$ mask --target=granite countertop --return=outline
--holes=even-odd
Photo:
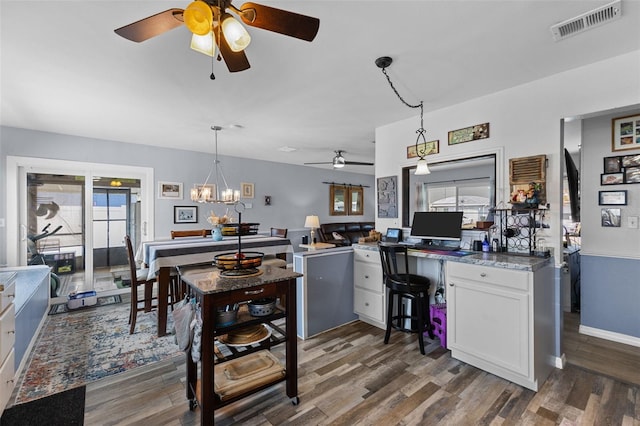
[[[258,275],[238,277],[228,277],[220,275],[220,270],[214,266],[189,266],[178,268],[181,277],[186,283],[195,288],[204,294],[218,293],[249,288],[275,282],[298,278],[304,275],[288,269],[279,268],[268,266],[260,266]]]
[[[409,255],[415,257],[439,260],[444,260],[454,262],[472,264],[509,269],[528,271],[535,271],[553,262],[553,257],[545,258],[541,257],[521,255],[497,253],[471,252],[474,254],[460,256],[448,255],[419,250],[409,249]],[[351,247],[355,249],[360,249],[378,251],[377,243],[366,243],[364,244],[355,244]]]

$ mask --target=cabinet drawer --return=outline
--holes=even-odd
[[[384,290],[384,287],[382,269],[380,265],[376,265],[360,262],[355,262],[354,267],[354,282],[355,286],[373,291],[381,294]]]
[[[447,262],[448,280],[454,280],[460,278],[490,284],[497,285],[524,291],[529,291],[529,272],[525,271],[478,265],[451,262]]]
[[[366,316],[379,322],[384,322],[384,313],[383,294],[375,293],[366,290],[355,288],[354,291],[354,311],[358,314]]]
[[[0,312],[2,312],[14,301],[15,297],[15,281],[11,281],[10,284],[6,285],[3,291],[0,292]]]
[[[14,386],[14,350],[12,349],[9,354],[0,367],[0,414],[11,397]]]
[[[4,360],[15,344],[15,304],[10,304],[8,308],[0,315],[0,361]]]
[[[357,262],[361,262],[374,263],[381,266],[380,253],[376,250],[362,250],[354,249],[354,260]]]

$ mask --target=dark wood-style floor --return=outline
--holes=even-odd
[[[216,412],[215,424],[272,425],[356,425],[463,425],[467,424],[578,425],[640,425],[640,383],[633,384],[640,370],[640,349],[577,334],[577,315],[571,313],[565,322],[566,353],[569,363],[564,370],[555,369],[538,394],[451,358],[450,352],[439,347],[437,341],[427,345],[427,356],[420,355],[414,335],[394,332],[389,345],[383,345],[383,331],[359,321],[299,343],[299,405],[293,407],[281,384]],[[184,385],[184,362],[181,358],[140,368],[87,385],[85,425],[199,425],[199,409],[189,412]],[[614,379],[617,374],[624,380]]]

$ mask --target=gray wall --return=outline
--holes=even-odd
[[[318,214],[321,223],[352,221],[375,221],[375,183],[372,175],[253,160],[218,155],[227,181],[232,188],[240,189],[240,182],[255,183],[255,198],[242,200],[253,205],[244,211],[242,222],[260,222],[260,232],[268,232],[270,227],[288,228],[294,236],[303,231],[305,215]],[[155,238],[168,237],[171,229],[209,227],[206,218],[212,206],[190,202],[188,192],[194,183],[203,183],[213,164],[214,155],[190,151],[160,148],[136,144],[94,139],[7,127],[0,127],[0,150],[2,169],[0,176],[0,218],[6,218],[6,156],[34,157],[96,163],[105,163],[154,168],[154,181],[183,182],[185,196],[182,201],[155,199]],[[364,216],[329,216],[329,187],[323,181],[366,185],[370,187],[364,189]],[[173,205],[198,205],[199,224],[173,225]],[[6,263],[6,228],[0,228],[0,265]],[[271,195],[271,206],[264,206],[264,195]],[[222,136],[220,145],[225,144]],[[5,224],[12,227],[18,224]]]
[[[640,150],[611,152],[611,118],[640,114],[639,110],[605,115],[582,120],[581,210],[582,237],[581,258],[581,324],[592,328],[640,338],[640,279],[640,229],[628,228],[627,221],[628,216],[640,216],[640,184],[600,185],[600,175],[603,171],[604,157],[635,154],[640,154]],[[627,190],[627,206],[598,206],[598,192],[603,190]],[[608,207],[620,207],[622,220],[621,227],[602,227],[601,222],[601,209]]]

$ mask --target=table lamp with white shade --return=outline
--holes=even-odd
[[[316,243],[314,229],[320,227],[318,215],[310,215],[306,217],[304,227],[309,228],[311,228],[311,243],[314,244]]]

